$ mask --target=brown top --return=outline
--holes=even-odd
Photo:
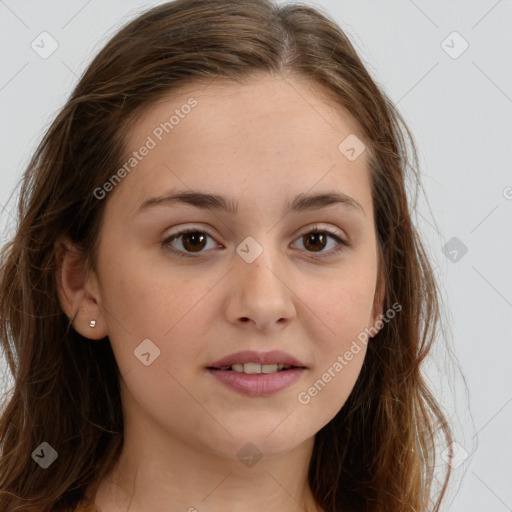
[[[94,503],[88,500],[84,499],[78,503],[74,509],[69,509],[69,512],[99,512],[97,508],[95,507]]]

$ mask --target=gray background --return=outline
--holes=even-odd
[[[376,81],[398,106],[413,133],[418,146],[426,198],[420,195],[417,222],[426,242],[442,287],[447,342],[438,343],[428,367],[428,377],[455,426],[460,456],[453,461],[454,479],[445,511],[512,511],[512,471],[510,465],[512,450],[512,380],[510,366],[512,355],[510,324],[512,317],[512,229],[512,174],[511,170],[512,116],[512,0],[434,1],[427,0],[349,1],[324,0],[311,3],[333,16],[347,33]],[[93,56],[120,25],[146,8],[163,2],[78,0],[56,1],[0,0],[0,102],[1,108],[0,237],[4,242],[11,232],[16,198],[11,196],[35,146]],[[55,53],[44,59],[30,47],[33,41],[41,46],[41,32],[46,31],[59,43]],[[455,354],[462,373],[448,356],[447,344]],[[7,372],[2,365],[4,387],[9,384]],[[446,462],[441,458],[438,462],[440,470]],[[45,48],[51,48],[47,38]]]

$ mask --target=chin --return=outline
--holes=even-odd
[[[292,428],[282,428],[278,427],[266,428],[255,428],[254,425],[243,428],[243,424],[240,424],[236,431],[230,430],[233,437],[226,436],[217,443],[212,444],[212,439],[209,440],[211,446],[211,450],[221,456],[229,458],[235,457],[241,460],[245,457],[249,457],[260,458],[264,456],[274,456],[290,452],[306,440],[314,437],[315,432],[311,433],[298,431]]]

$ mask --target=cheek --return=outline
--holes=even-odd
[[[370,272],[353,272],[339,275],[336,280],[331,280],[323,286],[315,289],[315,294],[309,301],[308,307],[315,312],[314,321],[310,323],[309,338],[316,341],[317,362],[311,381],[312,388],[306,391],[305,402],[315,400],[322,403],[332,413],[336,413],[347,399],[359,375],[365,356],[375,290],[375,276]]]
[[[166,354],[163,350],[161,355],[149,367],[142,364],[133,365],[122,374],[122,402],[128,422],[136,423],[141,421],[158,425],[166,431],[172,431],[177,435],[186,437],[203,425],[214,426],[202,403],[194,398],[197,393],[193,382],[187,381],[187,371],[182,367],[178,369],[172,367],[166,359]],[[175,350],[179,351],[180,347],[174,347]]]
[[[146,256],[140,251],[131,250],[128,245],[121,258],[118,250],[106,251],[100,265],[102,288],[102,302],[107,312],[107,320],[114,331],[123,328],[128,332],[145,336],[158,333],[166,327],[171,328],[173,318],[178,314],[181,305],[186,305],[189,296],[187,283],[178,272],[169,268],[148,265]],[[120,242],[119,247],[124,246]]]
[[[322,313],[315,317],[316,335],[312,324],[309,335],[315,342],[316,362],[310,377],[298,393],[297,401],[324,424],[331,420],[343,406],[351,393],[360,373],[366,353],[368,340],[367,331],[369,324],[369,317],[373,303],[373,287],[371,282],[344,281],[343,285],[336,283],[325,289],[321,299],[315,300],[314,309]],[[323,336],[317,335],[321,331]]]
[[[316,327],[323,323],[322,332],[326,332],[330,343],[338,344],[349,337],[355,336],[366,327],[368,327],[375,295],[376,276],[372,273],[347,269],[342,271],[335,277],[321,283],[310,281],[310,289],[314,290],[304,302],[314,313]]]
[[[197,352],[202,348],[191,342],[191,338],[201,339],[206,336],[211,325],[211,314],[214,310],[211,291],[219,279],[196,279],[186,278],[174,270],[151,267],[142,267],[142,262],[137,263],[135,258],[126,257],[117,266],[105,260],[102,277],[102,303],[110,341],[122,376],[135,369],[135,374],[150,368],[152,372],[146,372],[158,381],[162,376],[158,371],[159,367],[171,369],[180,373],[184,368],[175,368],[176,354],[180,354],[180,359],[187,360],[197,359]],[[143,354],[149,352],[154,362],[147,368],[136,358],[139,352]],[[145,343],[140,350],[139,345]]]
[[[321,424],[320,428],[330,421],[344,406],[352,391],[359,375],[365,357],[366,349],[365,344],[359,344],[357,355],[350,349],[350,360],[346,359],[346,352],[341,352],[333,355],[332,359],[324,366],[319,368],[309,383],[300,390],[297,396],[297,401],[309,417],[315,417]]]

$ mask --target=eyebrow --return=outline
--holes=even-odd
[[[137,214],[157,206],[172,206],[180,203],[194,206],[203,209],[209,209],[226,212],[233,215],[237,213],[238,209],[238,201],[215,194],[207,193],[195,190],[186,190],[181,191],[172,191],[163,195],[150,198],[144,201],[140,207]],[[364,215],[366,215],[364,210],[361,204],[353,198],[341,192],[324,192],[315,194],[300,194],[293,199],[293,201],[288,200],[285,205],[284,213],[293,212],[301,212],[320,209],[335,205],[343,205],[348,208],[353,210],[357,210]]]

